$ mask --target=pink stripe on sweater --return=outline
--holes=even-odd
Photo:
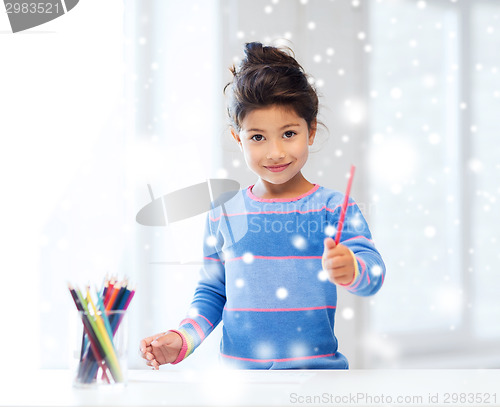
[[[335,356],[335,353],[330,354],[320,355],[309,356],[289,358],[277,359],[259,359],[245,358],[239,357],[223,354],[221,352],[221,356],[227,358],[245,361],[255,362],[259,363],[278,362],[283,362],[300,360],[304,360],[320,358],[329,357]]]
[[[297,259],[301,260],[310,259],[322,259],[322,256],[260,256],[254,255],[253,258],[256,259],[276,260]],[[234,261],[243,259],[243,257],[236,257],[231,259],[227,260],[228,262],[230,261]]]
[[[196,321],[190,318],[187,318],[182,321],[180,325],[182,327],[183,324],[191,324],[194,328],[198,334],[202,342],[204,340],[205,336],[204,332]]]
[[[372,243],[373,243],[373,240],[366,238],[368,237],[362,236],[361,235],[359,236],[353,237],[345,240],[341,242],[341,243],[356,239],[358,239],[362,238],[367,240]]]
[[[320,186],[319,184],[314,184],[314,187],[308,191],[296,197],[290,198],[271,198],[273,199],[260,198],[254,195],[252,191],[252,189],[254,185],[249,186],[246,191],[248,196],[252,199],[261,202],[290,202],[298,200],[306,196],[310,195],[318,190]]]
[[[204,257],[204,260],[210,260],[218,262],[222,261],[219,259],[217,259],[209,257]]]
[[[223,216],[229,217],[238,216],[257,215],[262,214],[285,214],[296,213],[303,214],[315,212],[320,212],[324,210],[334,213],[339,207],[340,209],[341,205],[336,205],[333,209],[326,206],[322,206],[321,208],[317,209],[312,209],[304,211],[297,210],[285,211],[263,211],[245,212],[229,214],[224,213],[217,217],[216,218],[210,217],[210,220],[214,222],[219,220]],[[348,206],[353,206],[356,204],[353,202],[348,204]]]
[[[277,312],[300,311],[317,310],[324,309],[336,309],[336,306],[319,306],[318,307],[314,307],[292,308],[228,308],[224,307],[224,310],[232,312],[242,311],[243,312]]]
[[[358,280],[358,282],[353,286],[349,288],[353,290],[356,289],[358,287],[363,279],[364,274],[365,276],[366,269],[366,265],[361,259],[357,257],[357,262],[358,260],[361,265],[361,268],[360,277]],[[370,281],[368,273],[367,272],[368,285]]]
[[[180,332],[176,330],[170,330],[170,332],[174,332],[178,334],[182,339],[182,346],[177,358],[176,359],[172,364],[177,364],[183,360],[184,359],[188,349],[187,341],[183,334]]]
[[[200,314],[198,316],[202,317],[203,319],[207,321],[212,328],[213,328],[213,324],[204,316]]]

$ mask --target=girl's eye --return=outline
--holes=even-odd
[[[252,138],[251,139],[255,141],[261,141],[263,138],[263,136],[259,134],[252,136]]]
[[[288,131],[284,133],[284,135],[286,138],[290,138],[294,136],[296,133],[292,131]]]

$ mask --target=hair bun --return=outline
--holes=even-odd
[[[306,121],[309,128],[316,127],[316,117],[318,113],[318,97],[315,90],[309,82],[303,69],[293,56],[293,52],[289,47],[284,49],[271,46],[264,46],[258,42],[245,43],[245,57],[237,68],[233,65],[230,69],[234,80],[225,86],[224,91],[229,90],[229,96],[227,110],[233,127],[239,131],[244,118],[251,110],[273,105],[287,106],[291,108]]]
[[[247,44],[246,42],[244,52],[246,57],[242,62],[242,67],[256,65],[280,65],[293,66],[302,70],[300,66],[293,56],[293,51],[288,48],[280,49],[270,46],[265,46],[259,42],[252,42]]]

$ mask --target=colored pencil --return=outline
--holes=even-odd
[[[351,165],[350,175],[349,178],[343,204],[341,210],[340,217],[336,234],[335,239],[335,243],[339,245],[341,235],[343,228],[344,221],[347,209],[351,187],[354,175],[355,170],[355,166]]]
[[[77,375],[77,380],[83,383],[91,383],[96,380],[99,368],[101,368],[103,379],[110,384],[110,375],[114,382],[122,382],[124,378],[113,339],[122,321],[124,315],[136,290],[128,289],[128,281],[124,280],[120,282],[113,278],[111,280],[106,277],[100,289],[95,288],[95,302],[90,291],[90,286],[86,286],[86,296],[82,295],[79,289],[68,284],[69,291],[81,316],[84,327],[84,331]]]
[[[116,283],[113,287],[113,291],[110,295],[109,299],[106,305],[106,309],[107,311],[111,310],[115,300],[120,290],[121,290],[120,283]]]
[[[110,295],[112,294],[115,282],[116,281],[112,278],[108,283],[108,288],[106,292],[106,294],[103,301],[105,305],[108,303]]]
[[[96,359],[99,364],[103,369],[103,374],[105,375],[105,379],[109,382],[109,379],[106,373],[106,366],[104,362],[103,355],[104,353],[98,342],[92,329],[89,321],[82,304],[75,290],[72,286],[68,285],[69,289],[74,301],[78,311],[82,313],[82,320],[84,327],[84,331],[87,335],[89,339],[90,347]],[[78,375],[80,378],[83,372],[84,365],[80,362]]]

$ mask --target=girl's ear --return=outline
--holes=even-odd
[[[238,144],[241,151],[242,151],[242,147],[241,140],[239,136],[236,132],[234,128],[231,127],[231,132],[232,136]]]
[[[308,144],[311,145],[313,144],[315,138],[317,127],[317,120],[315,119],[311,124],[309,131],[309,137]]]

